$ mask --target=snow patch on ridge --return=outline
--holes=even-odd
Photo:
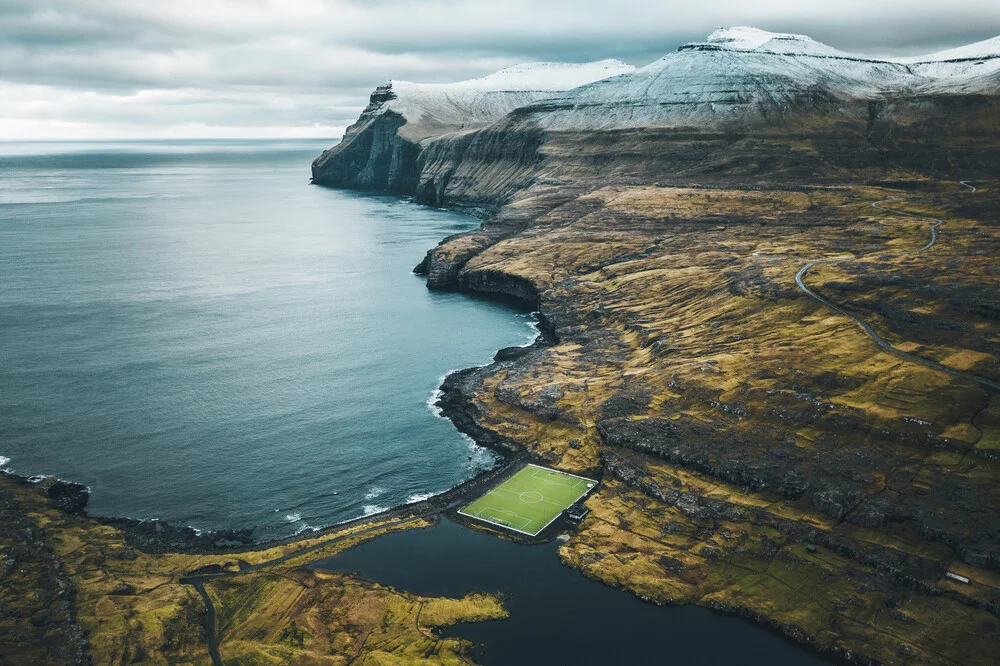
[[[724,44],[729,47],[749,50],[758,48],[773,38],[783,38],[813,41],[808,36],[780,33],[773,33],[748,26],[736,26],[734,27],[721,27],[712,32],[707,38],[706,43]]]
[[[932,80],[928,87],[934,92],[969,93],[996,91],[1000,88],[1000,36],[968,45],[923,56],[896,59],[896,62],[907,64],[911,71]]]
[[[621,61],[612,59],[586,63],[568,63],[540,62],[524,63],[505,68],[487,76],[453,83],[423,84],[394,80],[390,82],[394,89],[406,90],[410,87],[417,87],[432,91],[474,91],[479,92],[498,91],[502,92],[515,91],[529,91],[554,92],[563,91],[615,75],[632,72],[637,68]]]
[[[1000,57],[1000,36],[955,48],[926,55],[893,59],[897,62],[904,63],[924,63],[941,62],[965,59],[972,59],[995,58]]]
[[[727,28],[719,28],[709,35],[705,43],[737,50],[755,50],[776,53],[796,53],[806,55],[842,56],[849,55],[817,41],[805,35],[786,33],[774,33],[747,26],[738,26]]]
[[[498,120],[514,109],[543,100],[557,93],[599,80],[635,71],[634,67],[616,60],[604,60],[599,62],[577,64],[555,63],[527,63],[507,68],[485,77],[452,83],[424,84],[393,80],[379,89],[385,98],[377,108],[376,116],[393,111],[407,120],[399,135],[417,141],[439,135],[448,128],[457,131],[471,131]]]

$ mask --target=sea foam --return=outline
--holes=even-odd
[[[412,504],[424,501],[429,499],[442,493],[438,492],[428,492],[426,493],[414,493],[408,497],[405,503],[408,504]]]
[[[437,387],[433,389],[429,397],[426,402],[428,408],[435,417],[444,418],[441,407],[437,405],[438,400],[444,394],[440,387],[441,387],[446,379],[452,374],[458,370],[453,369],[442,375],[437,382]]]
[[[497,461],[497,455],[489,449],[477,444],[473,438],[464,433],[459,433],[468,445],[469,453],[468,469],[475,472],[490,470],[494,467]]]
[[[365,505],[362,507],[364,516],[369,516],[387,511],[389,508],[376,505]]]
[[[2,469],[12,460],[9,458],[4,456],[0,456],[0,469]]]

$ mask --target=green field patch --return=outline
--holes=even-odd
[[[597,484],[594,480],[535,465],[529,464],[505,481],[459,511],[460,514],[531,536],[537,535],[564,511],[575,503]]]

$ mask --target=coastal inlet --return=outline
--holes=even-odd
[[[289,536],[445,491],[494,463],[493,455],[462,437],[447,420],[434,416],[426,404],[448,370],[488,362],[497,349],[530,341],[535,335],[530,314],[458,294],[429,292],[411,267],[443,237],[478,226],[474,218],[417,206],[395,198],[365,196],[308,186],[301,174],[325,142],[194,142],[183,144],[22,145],[0,156],[5,175],[0,186],[0,324],[4,331],[4,363],[0,365],[1,464],[23,474],[50,474],[91,486],[89,514],[163,520],[204,530],[253,528],[256,540]]]

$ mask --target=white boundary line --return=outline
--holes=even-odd
[[[478,520],[488,524],[494,525],[520,533],[531,536],[536,536],[540,531],[533,533],[518,529],[509,525],[505,525],[483,517],[467,513],[459,509],[458,514]]]
[[[535,470],[531,473],[530,478],[537,480],[549,486],[554,486],[563,488],[574,489],[580,487],[582,481],[578,479],[575,480],[569,479],[566,480],[572,480],[572,483],[561,483],[561,480],[554,479],[551,473],[544,474],[540,476],[536,473],[540,470]]]
[[[583,480],[594,485],[587,486],[583,492],[574,499],[572,503],[564,509],[560,511],[547,523],[533,533],[524,531],[513,527],[489,520],[485,518],[467,513],[460,509],[457,513],[462,515],[523,534],[530,536],[536,536],[563,515],[569,507],[576,503],[599,483],[595,480],[550,468],[541,467],[541,466],[529,463],[524,469],[528,467],[534,467],[534,468],[566,475]],[[486,492],[487,495],[502,484],[502,483]],[[504,480],[506,481],[518,474],[521,470]]]
[[[535,464],[530,463],[525,467],[533,467],[542,470],[552,472],[569,476],[589,482],[590,482],[596,485],[597,481],[589,478],[576,475],[556,469],[543,467]]]
[[[491,506],[484,506],[479,512],[479,517],[482,518],[481,514],[484,512],[491,512],[497,521],[505,520],[499,516],[503,514],[514,516],[518,519],[525,521],[526,525],[524,527],[531,524],[535,519],[528,517],[522,516],[515,511],[499,509]]]

